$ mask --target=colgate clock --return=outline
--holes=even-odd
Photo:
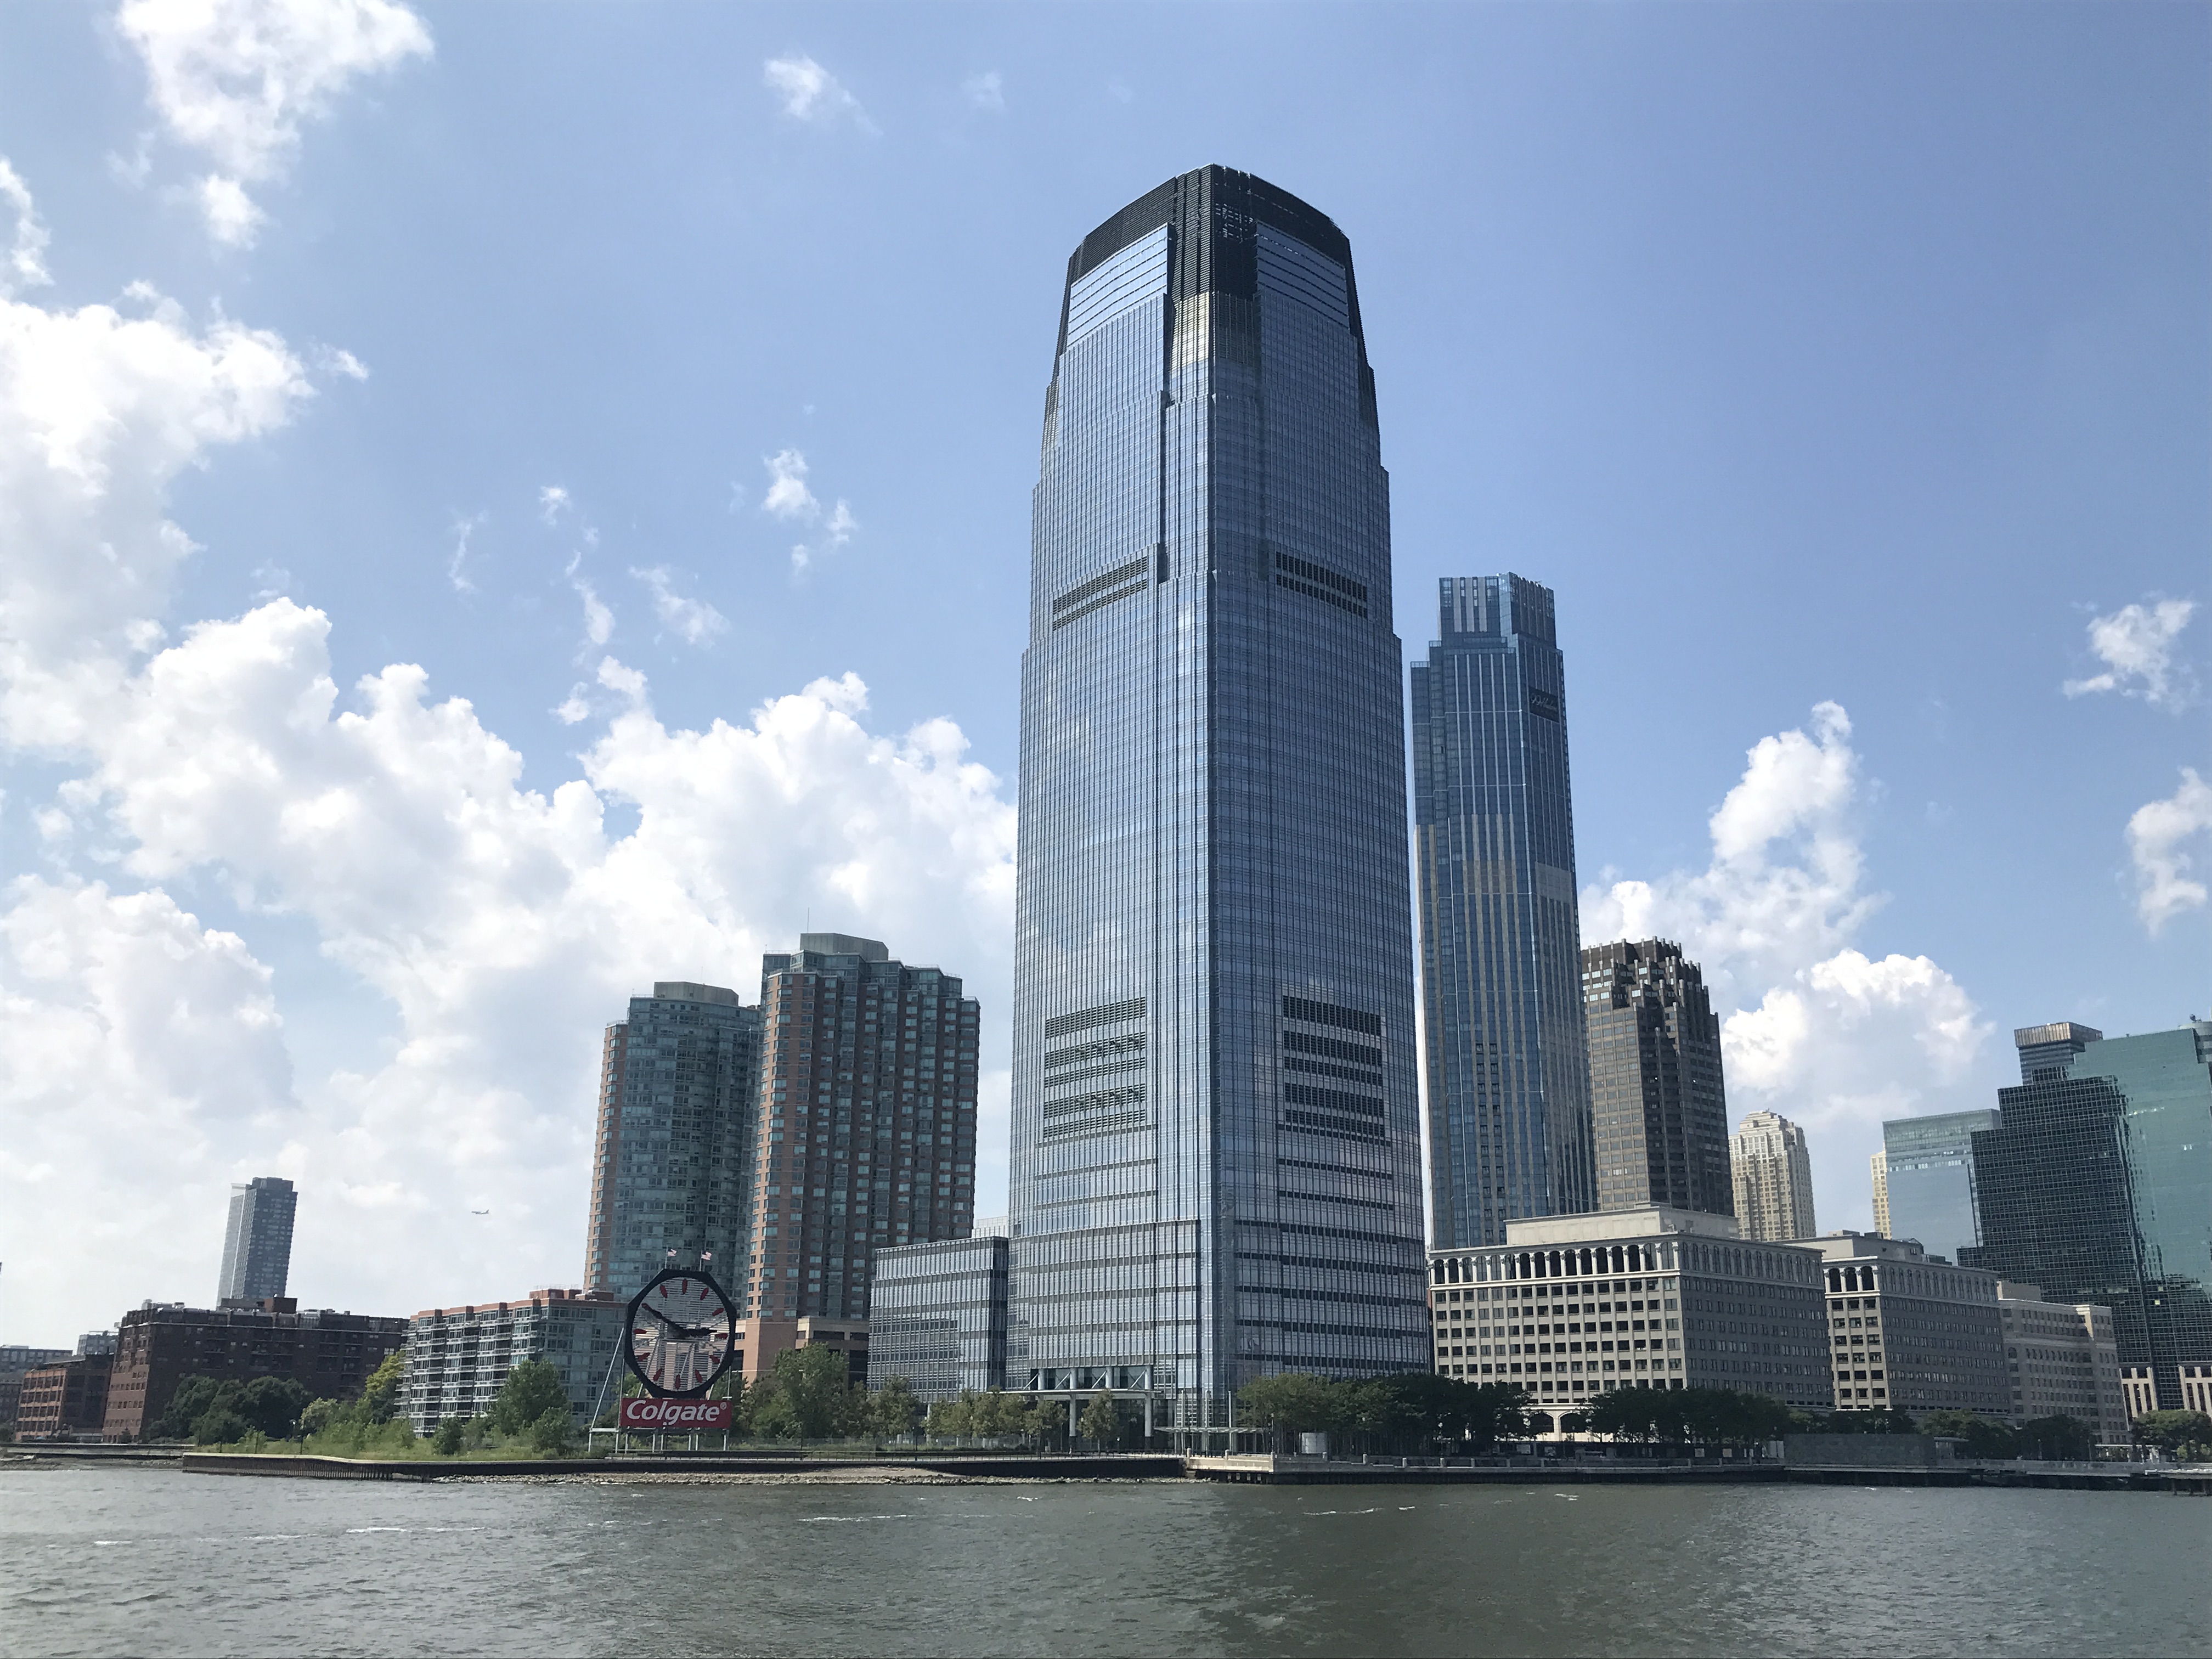
[[[650,1395],[662,1399],[696,1399],[702,1396],[732,1361],[736,1318],[731,1304],[709,1273],[701,1269],[672,1269],[661,1273],[641,1291],[629,1304],[625,1356],[630,1368]]]

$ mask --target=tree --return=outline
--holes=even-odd
[[[294,1378],[269,1376],[252,1379],[241,1389],[234,1408],[250,1427],[273,1439],[292,1438],[309,1400],[307,1389]]]
[[[404,1378],[404,1353],[403,1349],[389,1354],[366,1381],[361,1400],[365,1420],[374,1425],[392,1421],[398,1409],[399,1392]]]
[[[842,1353],[827,1346],[816,1346],[788,1351],[778,1356],[772,1375],[772,1388],[753,1415],[757,1431],[785,1438],[819,1439],[844,1426],[848,1394],[852,1393],[848,1361]]]
[[[1124,1419],[1120,1403],[1109,1388],[1095,1394],[1082,1411],[1078,1424],[1079,1434],[1103,1449],[1117,1449],[1124,1429]]]
[[[1237,1414],[1240,1424],[1271,1430],[1278,1450],[1291,1437],[1304,1432],[1322,1432],[1343,1429],[1349,1419],[1351,1403],[1340,1386],[1305,1373],[1285,1373],[1254,1380],[1237,1394]]]
[[[338,1401],[326,1398],[313,1401],[301,1413],[297,1433],[302,1438],[325,1431],[337,1415],[346,1409]]]
[[[1486,1449],[1499,1439],[1525,1433],[1528,1394],[1516,1385],[1499,1383],[1473,1384],[1463,1399],[1464,1437],[1479,1450]]]
[[[227,1405],[216,1405],[204,1413],[193,1425],[191,1437],[198,1445],[226,1444],[243,1439],[250,1430],[247,1423]]]
[[[868,1426],[876,1433],[890,1438],[911,1434],[923,1422],[923,1408],[903,1376],[892,1376],[867,1397]]]
[[[180,1381],[173,1390],[160,1419],[156,1433],[147,1437],[174,1440],[193,1438],[194,1425],[215,1404],[223,1385],[213,1377],[194,1375]]]
[[[432,1448],[441,1456],[452,1456],[459,1453],[464,1447],[467,1427],[466,1420],[457,1417],[447,1417],[440,1423],[431,1439]]]
[[[2160,1449],[2180,1457],[2200,1458],[2212,1455],[2212,1416],[2196,1411],[2162,1410],[2147,1413],[2133,1420],[2132,1436],[2138,1443]]]
[[[1631,1389],[1613,1389],[1590,1401],[1583,1413],[1587,1431],[1618,1440],[1648,1441],[1655,1437],[1656,1431],[1653,1404],[1656,1391]]]
[[[2016,1454],[2048,1461],[2089,1461],[2096,1455],[2096,1437],[2089,1425],[2067,1414],[2054,1414],[2027,1421],[2015,1429]]]
[[[492,1425],[501,1433],[512,1436],[524,1434],[550,1411],[557,1410],[567,1417],[571,1409],[558,1370],[546,1360],[527,1360],[510,1369],[489,1413]]]
[[[2017,1436],[2008,1425],[1975,1413],[1954,1408],[1944,1408],[1928,1413],[1920,1420],[1921,1431],[1932,1436],[1960,1439],[1969,1457],[1992,1459],[2008,1458],[2018,1455]]]
[[[954,1438],[975,1434],[978,1397],[974,1391],[963,1389],[959,1395],[934,1403],[929,1407],[927,1416],[927,1432],[931,1437]]]
[[[574,1455],[576,1449],[577,1438],[571,1412],[564,1397],[561,1404],[550,1407],[530,1423],[526,1432],[528,1444],[541,1455],[552,1457],[563,1457]]]

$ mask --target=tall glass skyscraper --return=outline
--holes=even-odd
[[[1412,673],[1414,829],[1429,1108],[1431,1226],[1439,1249],[1504,1243],[1505,1220],[1597,1209],[1561,652],[1550,589],[1510,574],[1442,580],[1437,638]]]
[[[1979,1243],[1973,1176],[1973,1135],[1998,1127],[1998,1114],[1991,1109],[1887,1121],[1883,1123],[1884,1149],[1881,1158],[1886,1190],[1876,1216],[1878,1229],[1890,1237],[1918,1241],[1929,1255],[1956,1262],[1959,1251]]]
[[[1011,1171],[1010,1387],[1174,1390],[1179,1423],[1222,1423],[1221,1392],[1283,1369],[1348,1376],[1427,1368],[1398,642],[1391,622],[1388,489],[1348,242],[1326,216],[1255,177],[1210,167],[1169,181],[1099,226],[1071,257],[1032,512],[1031,635],[1024,657]]]

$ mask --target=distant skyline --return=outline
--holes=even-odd
[[[218,1273],[229,1186],[275,1171],[301,1193],[289,1290],[303,1304],[394,1313],[580,1283],[600,1030],[660,979],[758,989],[758,961],[811,924],[961,974],[984,1011],[978,1208],[1005,1192],[1018,681],[1037,432],[1067,248],[1120,204],[1207,161],[1250,170],[1342,216],[1376,378],[1403,646],[1422,658],[1438,578],[1510,568],[1553,590],[1568,672],[1583,939],[1667,937],[1701,965],[1723,1027],[1730,1118],[1771,1109],[1807,1128],[1821,1225],[1865,1225],[1882,1118],[1994,1105],[2016,1027],[2075,1018],[2118,1037],[2207,1013],[2212,502],[2212,15],[2194,5],[1189,8],[1164,54],[1154,8],[501,8],[21,3],[0,11],[0,1337],[52,1345],[143,1298],[198,1300]]]

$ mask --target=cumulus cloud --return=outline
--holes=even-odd
[[[876,131],[857,100],[836,78],[809,56],[799,54],[766,61],[763,70],[763,84],[781,100],[783,112],[794,119],[825,126],[843,118],[850,118],[862,131]]]
[[[644,568],[632,568],[629,574],[647,586],[652,595],[656,615],[663,626],[692,646],[701,646],[727,629],[727,620],[709,602],[682,596],[674,592],[672,574],[666,565]]]
[[[2069,698],[2107,692],[2140,698],[2152,705],[2179,710],[2191,701],[2196,684],[2187,665],[2174,661],[2174,645],[2197,609],[2193,599],[2165,599],[2149,605],[2131,604],[2113,613],[2092,619],[2087,627],[2089,648],[2104,666],[2102,672],[2063,683],[2062,690]]]
[[[788,447],[763,460],[772,480],[761,504],[761,510],[786,521],[810,526],[816,533],[791,548],[793,574],[803,573],[815,560],[847,544],[860,526],[846,501],[840,499],[827,509],[805,483],[809,466],[801,451]]]
[[[2212,830],[2212,786],[2204,782],[2194,769],[2183,768],[2181,783],[2171,797],[2145,804],[2132,815],[2125,830],[2138,884],[2137,910],[2147,929],[2155,936],[2173,916],[2205,907],[2209,895],[2204,882],[2191,873],[2197,866],[2190,848]]]
[[[10,295],[22,289],[47,285],[52,281],[44,261],[50,234],[37,214],[32,192],[6,158],[0,156],[0,199],[15,218],[4,263],[0,264],[0,295]]]
[[[549,527],[556,526],[572,506],[569,493],[563,486],[550,485],[540,488],[538,497],[540,520]]]
[[[994,112],[1003,112],[1006,106],[1000,71],[990,70],[972,76],[962,82],[961,92],[971,107]]]
[[[196,182],[192,191],[217,242],[250,246],[264,216],[245,186],[282,176],[297,151],[302,124],[322,118],[350,82],[432,52],[430,35],[418,15],[394,0],[125,0],[116,15],[117,28],[145,64],[153,109],[173,140],[208,155],[217,169]]]
[[[1581,896],[1584,941],[1657,936],[1677,939],[1702,966],[1721,1016],[1731,1113],[1768,1107],[1805,1124],[1814,1150],[1823,1225],[1871,1224],[1864,1171],[1883,1119],[1972,1104],[1959,1094],[1990,1030],[1965,988],[1926,956],[1869,957],[1853,943],[1882,898],[1864,887],[1864,858],[1854,817],[1861,773],[1846,710],[1829,702],[1814,708],[1808,727],[1765,737],[1748,751],[1743,775],[1708,821],[1713,856],[1705,869],[1650,879],[1614,879]]]
[[[874,732],[859,678],[827,678],[697,730],[662,721],[644,675],[608,655],[560,712],[578,726],[605,708],[606,722],[546,788],[523,786],[524,757],[416,665],[393,664],[342,690],[331,672],[329,617],[280,596],[234,617],[165,627],[171,584],[193,544],[167,514],[167,488],[179,471],[284,425],[312,391],[283,338],[221,319],[201,325],[154,293],[139,293],[135,313],[0,302],[0,706],[7,743],[68,774],[51,799],[8,802],[36,825],[55,869],[0,892],[0,988],[11,1039],[0,1060],[0,1256],[9,1262],[11,1316],[40,1341],[73,1336],[91,1305],[118,1313],[144,1297],[205,1298],[213,1287],[226,1183],[258,1173],[289,1175],[304,1194],[294,1283],[311,1300],[392,1313],[576,1279],[600,1030],[632,992],[671,976],[752,987],[762,951],[787,945],[804,918],[883,937],[907,958],[963,974],[1004,1030],[1014,809],[949,721]],[[309,933],[324,961],[356,983],[345,1069],[293,1069],[280,979],[249,943],[273,916]],[[987,1193],[1004,1178],[1003,1139],[979,1182]],[[986,1082],[1003,1126],[1004,1071]]]

